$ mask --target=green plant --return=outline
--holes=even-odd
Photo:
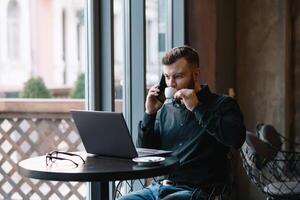
[[[21,98],[52,98],[52,94],[51,93],[47,88],[44,83],[43,79],[39,77],[35,77],[37,78],[32,78],[25,82],[24,85],[23,89],[20,95]]]
[[[75,83],[75,85],[72,91],[70,96],[71,98],[75,98],[79,99],[80,98],[84,98],[85,96],[85,76],[82,72],[78,77],[78,78]]]

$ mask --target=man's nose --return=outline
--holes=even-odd
[[[176,84],[175,79],[171,78],[170,77],[169,87],[171,87],[176,88]]]

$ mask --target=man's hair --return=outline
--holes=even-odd
[[[199,67],[199,57],[197,51],[193,48],[189,46],[185,45],[183,46],[181,46],[173,48],[166,53],[163,57],[162,60],[162,64],[165,65],[169,65],[175,63],[178,59],[183,58],[185,58],[188,63],[196,66]]]

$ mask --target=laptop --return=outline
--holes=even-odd
[[[72,110],[71,113],[80,136],[87,153],[96,154],[96,155],[117,157],[126,158],[132,158],[146,156],[152,156],[157,155],[164,156],[169,155],[171,151],[158,150],[154,149],[139,148],[135,148],[126,123],[122,113],[112,112],[98,111],[94,111]]]

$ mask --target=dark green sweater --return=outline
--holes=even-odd
[[[191,112],[184,105],[173,102],[165,103],[157,113],[152,115],[145,114],[143,120],[139,125],[139,135],[137,145],[139,147],[160,149],[173,151],[173,155],[177,156],[180,161],[180,166],[174,173],[169,175],[169,179],[179,182],[199,184],[211,184],[226,181],[228,177],[228,162],[227,155],[231,147],[240,148],[244,142],[246,129],[243,122],[243,118],[238,105],[235,100],[227,96],[223,96],[211,93],[207,86],[203,86],[202,90],[196,94],[201,103]]]

